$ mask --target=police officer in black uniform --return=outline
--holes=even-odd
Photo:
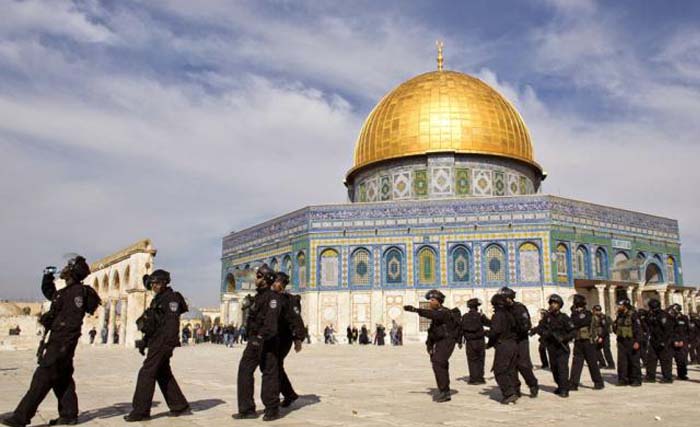
[[[604,320],[604,324],[606,332],[604,338],[603,345],[599,352],[600,363],[602,368],[611,369],[616,369],[615,361],[611,351],[611,335],[613,332],[613,325],[614,323],[612,319],[609,315],[603,313],[600,305],[596,305],[592,308],[594,313],[600,313]]]
[[[463,335],[465,342],[469,373],[469,379],[468,384],[476,385],[485,383],[484,376],[485,352],[485,332],[484,327],[490,326],[491,320],[478,309],[481,304],[478,298],[472,298],[467,301],[468,312],[463,315],[462,322]]]
[[[604,383],[600,370],[597,349],[597,345],[603,343],[602,332],[602,326],[600,321],[600,317],[596,316],[590,311],[586,309],[586,299],[583,295],[575,294],[573,300],[573,307],[571,319],[574,325],[575,329],[574,352],[571,371],[570,386],[569,391],[577,391],[579,385],[584,362],[588,365],[589,372],[594,385],[594,389],[599,390],[604,388]]]
[[[673,329],[673,321],[668,313],[661,309],[660,301],[656,299],[652,299],[648,301],[649,310],[646,320],[647,331],[649,331],[650,341],[647,354],[646,367],[646,374],[644,382],[654,383],[656,381],[657,361],[661,366],[662,378],[661,383],[672,383],[672,363],[671,344]]]
[[[569,317],[560,311],[564,303],[561,297],[556,294],[551,294],[548,299],[549,308],[546,315],[535,328],[531,331],[531,334],[537,333],[541,336],[546,345],[549,357],[550,366],[554,379],[558,386],[554,392],[556,394],[563,398],[569,397],[569,369],[568,362],[570,353],[569,342],[575,335],[575,326]]]
[[[255,280],[257,291],[254,302],[248,312],[247,324],[248,342],[240,360],[237,379],[238,407],[238,413],[232,416],[236,419],[257,418],[254,397],[254,372],[259,366],[262,372],[261,398],[265,407],[264,421],[271,421],[279,418],[280,392],[279,369],[279,337],[278,332],[280,315],[282,307],[281,296],[270,289],[275,279],[274,271],[264,264],[257,270]]]
[[[147,346],[148,351],[138,375],[136,386],[132,401],[132,411],[123,418],[128,422],[143,421],[149,419],[156,381],[170,410],[169,416],[177,416],[189,414],[190,410],[189,404],[182,392],[171,370],[170,362],[175,348],[180,346],[180,340],[179,331],[181,315],[189,310],[183,296],[168,286],[171,280],[170,273],[161,269],[157,269],[152,274],[143,276],[143,282],[146,289],[152,290],[155,295],[149,307],[137,323],[145,322],[150,324],[141,328],[144,332],[144,340],[136,344],[143,355]]]
[[[431,319],[426,345],[431,361],[439,392],[433,399],[437,402],[445,402],[451,400],[450,392],[449,359],[453,352],[457,341],[457,336],[461,331],[461,326],[456,318],[455,312],[443,306],[445,295],[437,290],[431,290],[424,295],[430,304],[430,309],[422,309],[409,305],[403,307],[406,312],[416,312],[419,316]]]
[[[669,309],[669,313],[673,320],[672,347],[673,359],[675,360],[677,372],[677,378],[680,380],[688,380],[687,371],[687,361],[688,359],[687,348],[689,336],[689,320],[687,316],[683,314],[680,304],[673,304]]]
[[[700,363],[700,316],[696,313],[691,313],[689,321],[689,363],[691,365]]]
[[[24,426],[29,424],[37,409],[49,391],[53,390],[58,402],[59,417],[50,421],[49,425],[72,425],[78,423],[78,402],[73,374],[73,358],[81,333],[81,328],[85,314],[93,314],[101,302],[97,294],[92,288],[81,283],[90,273],[90,269],[84,257],[78,255],[70,259],[65,267],[61,270],[60,277],[67,285],[57,291],[54,277],[55,267],[48,267],[44,272],[41,288],[45,297],[51,301],[51,309],[41,317],[41,322],[45,329],[44,339],[48,333],[48,341],[42,340],[38,353],[38,366],[33,375],[30,388],[11,416],[0,420],[2,424],[10,426]]]
[[[642,333],[641,322],[629,299],[625,297],[618,299],[617,306],[617,316],[614,323],[613,328],[617,336],[617,349],[618,359],[617,363],[618,381],[617,386],[641,386],[641,371],[640,356]]]
[[[640,358],[642,366],[646,366],[647,362],[647,358],[650,338],[650,332],[648,328],[647,322],[647,318],[649,314],[648,310],[639,307],[636,311],[640,321],[641,322],[642,336],[640,344]]]
[[[280,323],[278,327],[279,331],[279,365],[280,391],[284,399],[280,405],[282,407],[288,407],[299,398],[292,385],[284,368],[284,361],[293,346],[296,352],[300,352],[302,348],[302,342],[305,336],[305,326],[302,320],[301,313],[301,299],[299,295],[294,295],[284,291],[289,282],[289,276],[283,272],[276,272],[275,279],[272,289],[279,294],[281,303]]]
[[[507,287],[502,287],[498,292],[505,296],[510,310],[515,322],[514,326],[518,348],[516,365],[515,378],[516,393],[520,396],[521,394],[520,388],[521,384],[518,377],[518,373],[523,377],[530,390],[530,397],[533,398],[537,397],[539,389],[537,379],[533,371],[533,366],[531,361],[529,343],[529,333],[532,327],[529,311],[525,305],[515,300],[516,295],[515,291]]]
[[[515,331],[515,320],[513,315],[509,308],[509,304],[504,294],[496,294],[491,298],[491,303],[494,309],[494,314],[491,320],[491,325],[488,335],[489,337],[488,348],[495,347],[495,352],[493,366],[492,370],[494,373],[496,381],[501,391],[502,395],[501,403],[506,405],[516,402],[519,397],[516,391],[515,377],[517,376],[516,368],[518,353],[517,335]]]

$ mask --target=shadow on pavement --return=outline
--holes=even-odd
[[[305,407],[320,403],[321,401],[320,396],[313,394],[309,394],[305,395],[299,395],[299,397],[292,405],[287,408],[280,408],[280,418],[284,418],[286,416],[291,413],[299,410]]]

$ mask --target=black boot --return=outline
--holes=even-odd
[[[251,411],[238,413],[232,415],[232,418],[237,419],[254,419],[258,417],[258,416],[255,410]]]
[[[127,422],[138,422],[143,421],[150,420],[150,415],[144,414],[137,414],[131,413],[126,415],[122,418]]]
[[[78,419],[76,418],[70,418],[58,417],[60,418],[53,419],[49,421],[49,425],[53,426],[56,425],[74,425],[78,424]]]
[[[435,397],[434,401],[438,403],[446,402],[451,400],[451,396],[450,391],[442,391]]]
[[[18,421],[14,415],[8,417],[0,419],[0,424],[1,424],[12,427],[24,427],[27,425],[22,422]]]
[[[272,421],[276,420],[280,418],[280,414],[278,409],[273,409],[275,410],[266,411],[263,417],[263,421]]]
[[[286,396],[280,404],[280,406],[284,408],[288,407],[295,401],[299,398],[299,396],[295,394],[295,395],[287,397]]]
[[[168,416],[173,417],[177,417],[185,415],[190,415],[192,414],[191,409],[192,408],[188,405],[182,409],[176,410],[170,410]]]
[[[536,398],[538,395],[539,390],[539,386],[538,385],[534,385],[536,386],[530,387],[530,398]]]

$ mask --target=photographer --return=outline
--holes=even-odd
[[[150,275],[145,275],[143,279],[145,287],[154,292],[155,296],[149,307],[137,321],[137,325],[144,335],[143,340],[137,342],[137,346],[142,355],[148,347],[148,353],[138,374],[138,378],[132,404],[132,411],[123,418],[128,422],[149,420],[156,380],[170,409],[169,416],[178,416],[189,413],[190,406],[179,387],[170,367],[170,361],[174,348],[180,346],[179,335],[180,315],[188,311],[186,303],[181,294],[172,290],[168,285],[170,281],[170,274],[164,270],[156,270]]]
[[[84,257],[78,255],[70,259],[60,273],[67,286],[57,291],[54,277],[55,267],[47,267],[44,272],[41,288],[45,297],[51,301],[51,309],[42,316],[40,321],[45,330],[37,355],[39,365],[35,371],[30,388],[11,416],[0,421],[3,425],[14,426],[25,426],[30,423],[40,404],[52,389],[58,401],[59,417],[50,421],[49,425],[72,425],[78,423],[78,402],[75,383],[73,379],[73,357],[80,337],[83,320],[86,313],[93,314],[101,302],[99,296],[91,287],[83,285],[82,281],[90,274],[90,269]],[[48,333],[48,341],[44,340]]]

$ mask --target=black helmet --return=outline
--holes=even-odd
[[[623,297],[618,299],[617,304],[618,306],[622,306],[631,307],[631,303],[630,299],[626,297]]]
[[[682,313],[682,308],[680,304],[676,303],[675,303],[671,305],[670,308],[671,309],[678,313]]]
[[[275,275],[275,282],[280,282],[285,288],[289,283],[289,277],[286,273],[282,272],[277,272]]]
[[[68,274],[75,282],[80,282],[86,278],[90,273],[90,268],[87,263],[85,258],[79,255],[75,254],[75,256],[71,258],[67,261],[67,265],[62,274]],[[68,278],[64,276],[63,279]]]
[[[585,296],[579,294],[575,294],[573,297],[573,306],[576,307],[585,307],[587,303]]]
[[[481,303],[479,299],[477,298],[472,298],[467,301],[467,307],[474,308],[475,308],[481,305]]]
[[[660,301],[657,299],[650,299],[648,302],[648,306],[650,310],[659,310],[661,307]]]
[[[155,281],[167,285],[171,282],[170,274],[168,271],[161,269],[156,269],[151,275],[147,274],[143,276],[143,281],[144,287],[148,290],[152,290],[152,283]]]
[[[593,312],[594,311],[602,311],[602,307],[599,305],[597,304],[592,307]]]
[[[505,286],[501,288],[500,288],[498,293],[505,296],[505,297],[509,299],[514,300],[516,296],[516,292],[510,288],[506,286]]]
[[[444,303],[445,299],[445,295],[441,292],[438,290],[433,289],[433,290],[428,291],[425,295],[425,299],[428,300],[433,299],[433,298],[437,300],[442,304]]]
[[[553,302],[554,302],[558,303],[560,308],[562,308],[564,304],[563,299],[557,294],[551,294],[548,298],[548,304],[550,304]]]
[[[271,285],[274,282],[275,278],[275,272],[265,263],[264,263],[257,269],[256,276],[259,275],[263,278],[267,285]]]
[[[508,303],[507,302],[507,298],[504,294],[500,293],[499,293],[492,295],[491,302],[492,306],[496,308],[501,308],[505,307]]]

